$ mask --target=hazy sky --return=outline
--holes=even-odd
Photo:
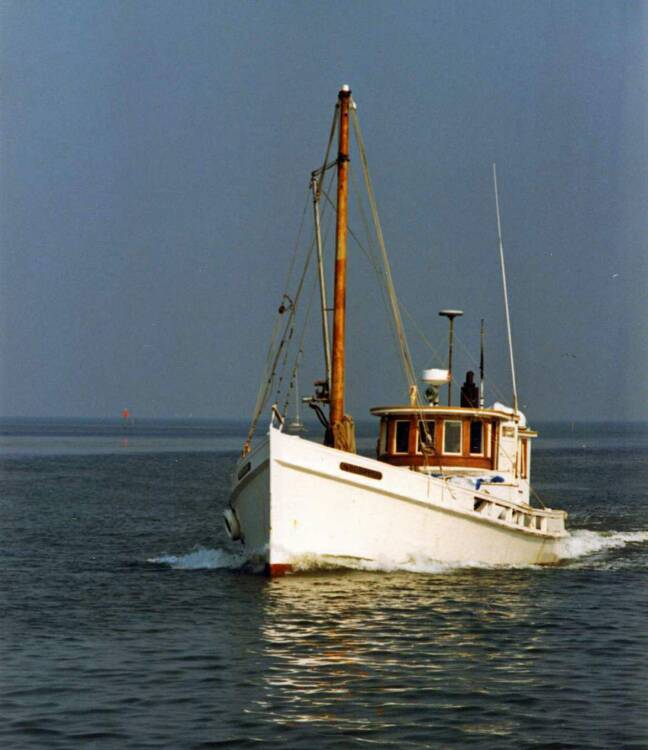
[[[648,419],[648,3],[623,1],[325,2],[1,1],[0,330],[0,416],[117,416],[126,405],[138,416],[246,417],[253,407],[268,340],[303,209],[310,171],[320,164],[339,85],[350,83],[358,106],[399,296],[438,350],[446,352],[446,325],[436,311],[458,306],[467,312],[458,324],[457,372],[470,366],[462,345],[477,357],[479,319],[486,318],[489,397],[510,393],[491,172],[493,160],[498,168],[521,404],[533,419]],[[369,406],[402,400],[405,391],[366,260],[350,245],[349,409],[363,419]],[[409,331],[417,368],[444,365]],[[300,382],[303,393],[322,371],[315,345]]]

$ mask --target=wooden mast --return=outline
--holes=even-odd
[[[330,399],[330,425],[335,435],[335,426],[342,422],[344,415],[345,375],[345,332],[347,241],[348,175],[349,149],[349,113],[351,92],[348,86],[343,86],[339,93],[339,144],[337,164],[338,175],[337,192],[336,256],[335,265],[333,337],[332,366],[332,377]]]

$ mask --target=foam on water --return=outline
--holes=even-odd
[[[383,558],[375,560],[367,560],[348,558],[337,558],[320,556],[315,554],[306,554],[292,560],[292,569],[297,572],[311,572],[344,569],[351,570],[385,572],[405,571],[429,573],[441,573],[449,570],[456,566],[429,559],[412,557],[405,561],[395,561],[388,558]]]
[[[405,560],[396,561],[385,557],[375,560],[367,560],[344,558],[326,558],[315,555],[302,555],[293,565],[294,570],[308,572],[341,568],[356,570],[383,572],[394,572],[399,571],[429,574],[437,574],[472,568],[490,569],[501,568],[535,568],[540,566],[530,564],[512,565],[495,565],[476,561],[456,562],[443,562],[428,557],[422,554],[412,554]],[[574,530],[561,544],[560,555],[562,560],[580,559],[601,552],[622,548],[628,545],[648,542],[648,530],[622,532],[618,531],[599,532],[585,529]]]
[[[325,557],[314,554],[306,554],[292,560],[293,570],[297,572],[311,572],[342,569],[373,572],[406,572],[426,574],[441,574],[471,568],[492,569],[505,567],[509,568],[536,567],[528,565],[506,566],[496,565],[475,561],[453,562],[444,562],[427,556],[423,554],[412,554],[403,560],[394,560],[388,557],[383,557],[373,560],[368,560],[348,558]]]
[[[404,560],[393,560],[387,557],[371,560],[322,556],[314,554],[305,554],[292,561],[293,570],[297,572],[311,572],[341,569],[382,572],[407,572],[427,574],[440,574],[468,568],[532,568],[536,565],[519,565],[497,566],[475,561],[461,562],[441,562],[421,554],[413,554]],[[623,532],[617,531],[600,532],[581,529],[573,531],[561,544],[560,557],[564,560],[575,560],[609,550],[619,549],[628,545],[648,542],[648,530]],[[244,568],[251,570],[249,557],[221,549],[210,549],[199,547],[183,555],[173,555],[167,554],[148,559],[149,563],[166,565],[178,570],[223,569],[236,570]]]
[[[622,532],[618,531],[611,531],[599,532],[583,529],[572,531],[570,536],[561,543],[561,558],[566,559],[576,559],[603,551],[622,548],[629,544],[648,542],[648,530]]]
[[[237,569],[242,567],[246,562],[246,558],[241,555],[227,552],[221,549],[208,549],[200,547],[184,555],[164,555],[154,558],[148,558],[149,563],[169,565],[173,569],[187,570],[210,569]]]

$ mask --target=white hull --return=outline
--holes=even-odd
[[[406,564],[421,557],[445,563],[483,563],[497,565],[544,564],[558,562],[560,541],[566,536],[562,511],[531,509],[528,505],[512,502],[511,487],[477,491],[439,478],[330,448],[270,428],[268,438],[252,453],[239,461],[230,504],[239,522],[243,541],[248,553],[264,563],[271,574],[280,574],[313,559],[335,563]]]

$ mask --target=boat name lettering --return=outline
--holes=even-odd
[[[340,462],[340,468],[341,470],[356,474],[370,478],[380,480],[382,479],[382,473],[368,468],[344,462]]]

